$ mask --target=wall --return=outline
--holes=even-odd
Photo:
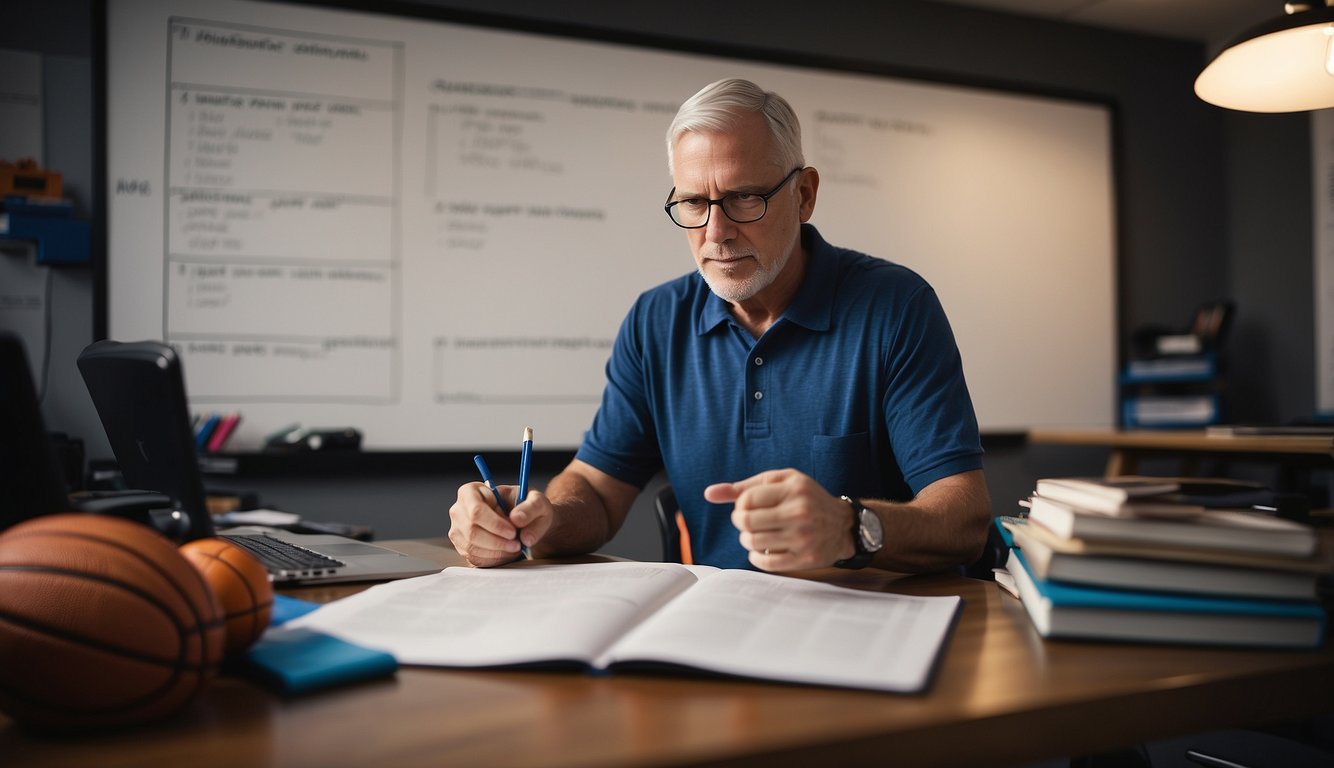
[[[665,36],[724,50],[739,36],[746,46],[789,51],[835,60],[857,60],[915,73],[1106,98],[1117,104],[1121,158],[1120,328],[1122,335],[1143,324],[1184,324],[1196,303],[1231,294],[1240,302],[1235,349],[1252,356],[1235,364],[1237,393],[1246,395],[1238,417],[1280,419],[1307,417],[1313,410],[1310,163],[1304,116],[1234,116],[1197,101],[1190,87],[1206,56],[1201,45],[909,0],[892,3],[827,0],[819,5],[818,24],[809,6],[760,2],[651,4],[593,0],[576,4],[520,0],[420,0],[400,7],[431,6],[607,29],[633,36]],[[399,473],[390,478],[243,478],[229,481],[263,493],[268,502],[314,516],[375,525],[380,536],[425,535],[444,531],[445,511],[458,484],[473,479],[462,469],[431,473]],[[85,437],[91,456],[108,454],[74,370],[73,357],[91,338],[92,278],[84,271],[66,270],[56,286],[52,386],[43,408],[51,427]],[[0,47],[38,51],[61,60],[58,68],[71,80],[92,82],[91,7],[87,0],[50,0],[7,9]],[[1104,452],[989,443],[987,472],[997,512],[1010,512],[1038,475],[1099,472]],[[92,177],[80,156],[91,143],[92,104],[87,90],[48,86],[48,108],[60,111],[69,134],[49,143],[49,161],[67,163],[77,176]],[[654,557],[657,546],[650,516],[637,509],[633,523],[608,550],[629,556]]]
[[[1231,402],[1235,421],[1280,423],[1311,418],[1315,411],[1315,322],[1313,290],[1313,204],[1309,177],[1312,169],[1310,122],[1304,115],[1262,115],[1231,112],[1225,122],[1229,174],[1226,205],[1227,246],[1225,251],[1230,291],[1240,307],[1232,338]]]

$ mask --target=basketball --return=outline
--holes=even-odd
[[[179,548],[188,561],[201,573],[219,601],[226,628],[225,653],[229,656],[245,651],[269,626],[274,600],[274,593],[267,571],[259,561],[240,547],[222,538],[205,538],[186,543]]]
[[[118,518],[78,514],[56,514],[29,520],[0,533],[0,709],[22,725],[48,731],[88,730],[145,723],[175,714],[201,692],[216,673],[223,654],[224,632],[219,605],[204,579],[167,538],[143,525]]]

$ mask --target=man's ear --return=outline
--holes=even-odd
[[[809,221],[814,212],[819,183],[819,172],[814,168],[808,166],[800,172],[797,182],[797,192],[800,197],[799,204],[800,221],[804,223]]]

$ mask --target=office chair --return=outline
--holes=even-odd
[[[683,515],[681,515],[673,489],[669,484],[657,492],[654,501],[662,545],[662,561],[686,564],[693,564],[689,536]]]

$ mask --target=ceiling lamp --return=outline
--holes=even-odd
[[[1334,107],[1334,13],[1333,0],[1323,0],[1327,4],[1317,6],[1301,3],[1285,4],[1286,15],[1256,26],[1235,40],[1214,59],[1195,80],[1195,94],[1206,102],[1229,109],[1256,112],[1291,112]]]

